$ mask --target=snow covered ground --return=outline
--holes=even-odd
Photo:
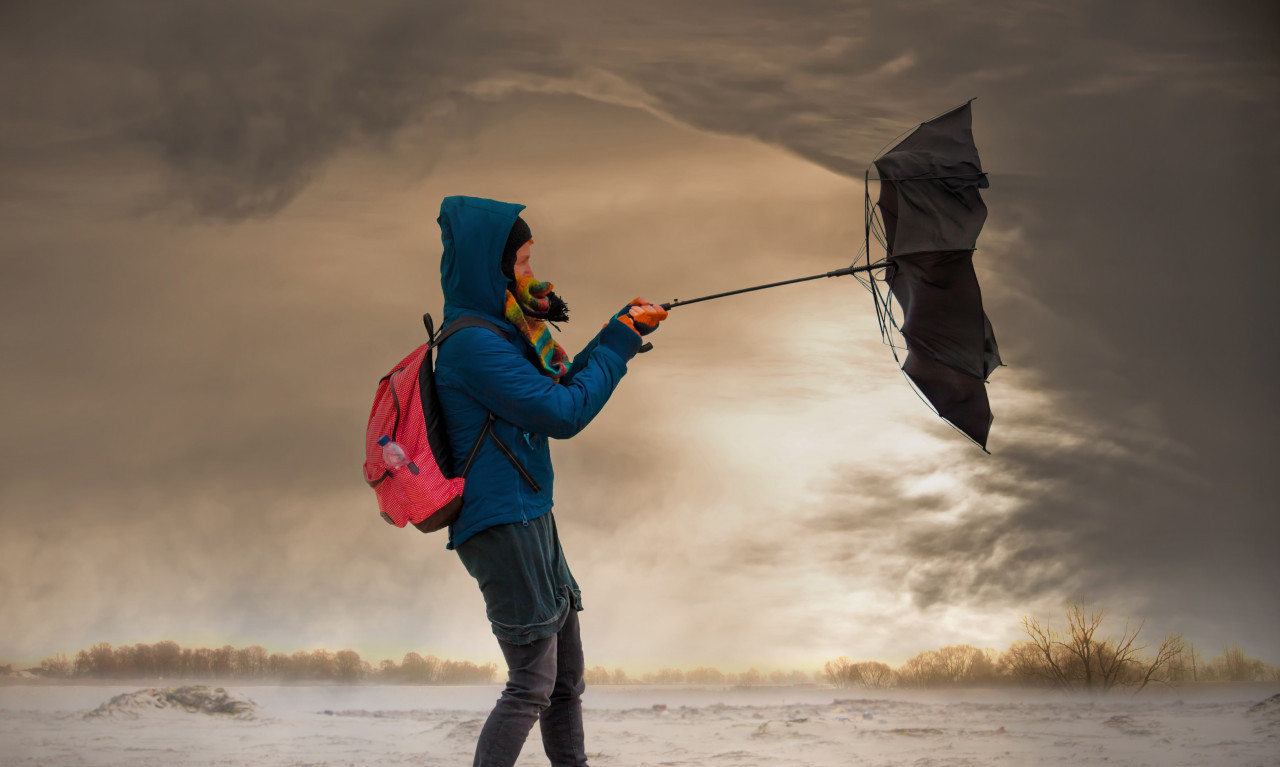
[[[594,766],[709,765],[732,767],[759,765],[902,765],[944,767],[975,765],[1130,765],[1173,766],[1280,765],[1280,698],[1262,703],[1280,691],[1275,684],[1146,691],[1135,699],[1123,693],[1091,700],[1027,691],[853,691],[811,687],[741,689],[639,686],[590,688],[585,699],[588,750]],[[500,687],[280,686],[227,685],[228,694],[257,704],[256,714],[244,718],[144,706],[86,716],[114,697],[149,685],[0,685],[0,765],[157,767],[175,765],[470,765],[475,738]],[[547,764],[535,726],[519,765]]]

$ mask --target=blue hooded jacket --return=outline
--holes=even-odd
[[[547,513],[553,506],[553,474],[547,438],[567,439],[578,433],[598,414],[625,373],[627,361],[637,353],[642,339],[615,317],[575,358],[559,384],[540,372],[531,345],[504,317],[508,280],[501,272],[501,256],[511,228],[524,206],[475,197],[453,196],[443,199],[438,219],[443,245],[441,268],[445,326],[464,315],[478,315],[502,326],[504,337],[478,326],[460,329],[439,347],[435,371],[439,399],[453,451],[454,471],[459,472],[490,411],[497,417],[493,429],[541,486],[536,494],[491,440],[485,440],[467,476],[461,513],[450,529],[450,550],[486,528],[512,522],[526,523]]]

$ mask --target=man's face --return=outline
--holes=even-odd
[[[516,276],[532,277],[533,273],[530,265],[532,240],[529,240],[516,251],[516,259],[513,272]]]

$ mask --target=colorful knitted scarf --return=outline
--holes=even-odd
[[[521,333],[534,349],[540,361],[540,371],[557,382],[566,373],[568,356],[564,350],[553,338],[546,322],[538,317],[546,317],[552,303],[548,297],[554,286],[548,282],[539,282],[536,278],[517,275],[506,296],[505,316]]]

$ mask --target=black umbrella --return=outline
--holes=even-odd
[[[686,300],[676,299],[661,305],[666,309],[751,291],[827,277],[866,274],[882,333],[904,373],[935,412],[985,450],[992,417],[985,387],[987,377],[1001,363],[990,323],[984,312],[971,258],[987,212],[978,189],[989,187],[972,138],[970,102],[921,124],[873,161],[879,178],[866,177],[864,263],[830,272]],[[872,262],[869,244],[873,232],[884,248],[885,257]],[[880,181],[879,200],[872,206],[868,192],[871,179]],[[905,339],[905,360],[899,357],[898,337]],[[901,323],[893,302],[901,309]]]

